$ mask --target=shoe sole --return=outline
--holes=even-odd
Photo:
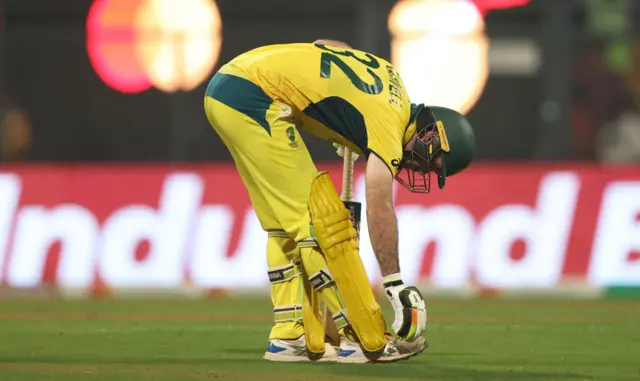
[[[319,359],[301,355],[299,356],[283,355],[278,353],[266,352],[263,357],[264,360],[275,362],[308,362],[313,363],[320,362],[325,363],[338,361],[338,353],[332,345],[326,344],[325,351]],[[318,355],[313,356],[320,356],[320,354],[316,354]]]
[[[337,357],[333,358],[329,357],[323,357],[317,360],[313,360],[307,357],[301,356],[282,356],[277,354],[269,353],[265,353],[263,357],[264,360],[275,362],[302,362],[319,363],[336,362],[338,361]]]
[[[364,358],[354,359],[354,361],[349,361],[349,357],[345,358],[338,357],[337,363],[348,364],[378,364],[395,363],[400,361],[409,359],[418,355],[428,348],[428,341],[425,340],[425,345],[418,351],[407,354],[392,356],[387,358],[383,360],[378,359],[376,360],[372,360],[365,357]]]

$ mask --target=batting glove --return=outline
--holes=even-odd
[[[420,292],[417,288],[410,286],[405,286],[402,281],[398,276],[387,276],[384,281],[385,292],[395,312],[395,318],[392,327],[395,334],[404,339],[412,341],[421,336],[425,332],[427,321],[427,313],[425,303]]]

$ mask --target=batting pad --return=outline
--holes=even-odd
[[[312,221],[315,229],[316,239],[325,257],[330,272],[340,292],[347,311],[347,318],[361,342],[362,347],[369,352],[377,352],[383,349],[386,343],[385,336],[386,324],[383,315],[371,289],[366,271],[359,255],[357,239],[357,233],[352,224],[349,212],[340,198],[332,182],[328,172],[322,170],[312,182],[309,207]]]
[[[303,335],[303,278],[301,274],[301,262],[299,250],[294,241],[289,238],[284,231],[270,231],[268,235],[267,251],[268,276],[271,283],[271,288],[270,292],[274,315],[274,324],[269,335],[269,339],[295,339]]]

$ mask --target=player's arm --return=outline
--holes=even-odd
[[[366,183],[367,219],[372,246],[382,273],[385,293],[394,309],[395,316],[392,328],[396,334],[409,340],[413,340],[422,335],[426,328],[427,320],[425,303],[419,291],[414,287],[404,285],[400,274],[399,259],[397,219],[393,205],[393,184],[394,178],[390,169],[384,161],[373,152],[368,156],[365,178]]]
[[[400,273],[399,263],[397,219],[393,204],[393,176],[387,164],[374,153],[370,153],[367,161],[365,178],[366,183],[367,221],[372,247],[378,261],[383,277]]]

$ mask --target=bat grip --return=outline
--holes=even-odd
[[[343,163],[343,167],[342,190],[341,197],[342,201],[353,201],[353,187],[354,165],[353,155],[351,151],[346,147],[344,147]]]

